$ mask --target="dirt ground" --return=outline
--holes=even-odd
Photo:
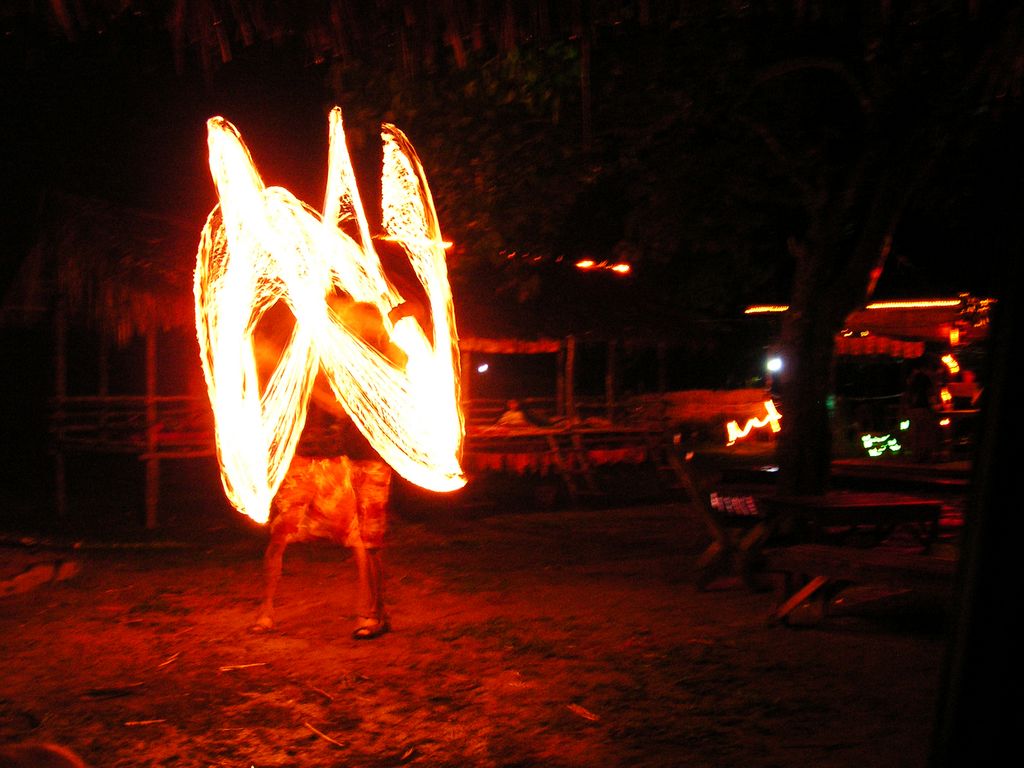
[[[0,743],[49,740],[68,745],[93,766],[517,766],[805,766],[845,768],[925,765],[945,647],[945,606],[912,596],[865,604],[807,626],[786,627],[768,620],[778,594],[750,591],[733,582],[703,593],[694,586],[694,564],[709,538],[699,517],[685,504],[660,501],[629,506],[539,510],[437,506],[417,514],[407,508],[394,519],[387,559],[392,633],[371,642],[351,640],[355,570],[347,551],[332,545],[295,545],[286,553],[276,632],[251,635],[261,584],[262,532],[242,525],[173,526],[157,537],[84,540],[61,555],[81,566],[70,578],[0,598]]]

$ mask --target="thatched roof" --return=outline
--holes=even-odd
[[[954,299],[880,301],[851,313],[846,321],[846,326],[853,331],[867,331],[897,339],[948,343],[953,329],[958,330],[960,344],[983,341],[989,333],[989,316],[994,300],[963,295]]]
[[[26,324],[40,321],[62,302],[70,317],[94,327],[120,342],[151,331],[193,326],[192,279],[201,225],[104,201],[64,194],[51,194],[45,201],[38,224],[36,241],[4,298],[2,321],[6,324]]]
[[[0,305],[0,325],[21,325],[42,322],[62,303],[72,321],[90,327],[121,344],[154,330],[195,329],[192,283],[202,221],[189,222],[104,201],[65,194],[52,194],[45,200],[37,227],[36,241]],[[500,346],[541,344],[546,352],[567,335],[597,341],[613,338],[651,344],[671,336],[672,323],[659,316],[648,303],[635,300],[588,300],[579,286],[561,286],[553,292],[560,300],[522,304],[493,290],[480,290],[480,283],[455,291],[459,334],[469,350],[475,341]],[[541,351],[523,346],[521,353]]]

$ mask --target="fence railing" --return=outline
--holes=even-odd
[[[188,396],[124,396],[89,396],[58,398],[51,402],[51,433],[59,450],[76,452],[134,453],[143,458],[182,458],[214,455],[213,419],[209,404],[205,399]]]

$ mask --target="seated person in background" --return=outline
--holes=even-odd
[[[533,425],[522,410],[518,400],[512,399],[507,401],[505,411],[499,418],[496,423],[497,426],[506,427],[528,427]]]
[[[974,372],[966,369],[961,372],[959,381],[950,382],[947,387],[953,399],[953,408],[957,410],[976,408],[980,392]]]

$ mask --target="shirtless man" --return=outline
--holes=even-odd
[[[263,601],[253,631],[267,631],[274,627],[273,601],[282,571],[284,551],[289,543],[326,538],[352,548],[357,566],[358,582],[356,605],[358,619],[352,636],[358,640],[377,638],[391,629],[384,605],[382,551],[386,529],[392,472],[337,402],[321,371],[318,375],[302,435],[287,474],[273,502],[269,524],[270,540],[264,556],[265,588]],[[390,341],[380,312],[374,305],[335,299],[331,304],[347,326],[394,363],[401,366],[406,362],[404,354]]]

